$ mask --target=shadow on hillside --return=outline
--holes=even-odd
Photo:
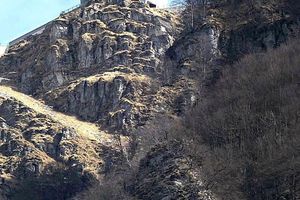
[[[62,200],[67,199],[71,197],[90,186],[92,182],[91,177],[86,174],[82,174],[73,168],[62,165],[52,167],[54,166],[48,166],[45,170],[44,174],[37,176],[29,176],[19,181],[19,183],[16,190],[11,191],[8,199],[15,200]]]

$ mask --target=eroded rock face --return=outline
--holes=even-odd
[[[154,199],[188,199],[192,200],[196,199],[209,200],[215,200],[215,198],[210,191],[206,190],[197,180],[191,166],[191,162],[188,158],[184,156],[181,145],[175,142],[169,146],[163,145],[159,145],[152,149],[141,162],[139,168],[138,175],[133,186],[131,186],[132,193],[141,199],[149,200]]]
[[[4,183],[0,187],[5,195],[11,188],[12,182],[30,176],[44,175],[46,166],[62,163],[80,174],[87,174],[98,178],[120,166],[128,166],[133,131],[141,132],[144,124],[159,115],[163,118],[175,115],[179,116],[194,105],[202,92],[199,88],[218,76],[218,70],[222,63],[238,59],[243,54],[275,47],[284,42],[296,31],[298,24],[294,21],[279,21],[259,27],[253,26],[244,26],[231,31],[225,30],[215,23],[207,22],[192,32],[177,37],[182,25],[179,17],[170,11],[151,9],[142,3],[121,0],[99,1],[95,0],[76,10],[61,16],[48,25],[42,34],[29,37],[9,49],[9,54],[0,59],[0,77],[12,79],[6,84],[12,84],[22,91],[41,98],[58,111],[74,115],[83,120],[92,122],[109,131],[110,134],[99,133],[96,138],[82,137],[86,134],[62,124],[50,115],[41,114],[38,110],[34,110],[13,98],[4,97],[0,99],[0,169]],[[208,200],[216,198],[199,181],[194,173],[191,162],[180,148],[180,144],[176,144],[172,147],[159,145],[152,149],[140,163],[135,182],[130,187],[132,194],[141,199],[201,199]],[[159,120],[149,127],[167,126],[163,120]],[[249,185],[257,183],[249,178]],[[258,199],[265,194],[258,196],[250,194]],[[152,137],[151,128],[147,133]],[[84,132],[88,132],[88,127],[84,127]],[[129,140],[126,136],[132,136]]]
[[[165,61],[166,66],[164,69],[164,79],[165,83],[169,84],[173,84],[177,82],[181,79],[193,80],[197,79],[201,81],[207,78],[206,76],[213,67],[218,66],[222,57],[219,44],[220,36],[220,30],[218,27],[211,24],[205,24],[198,29],[188,34],[176,41],[176,42],[166,53]]]
[[[132,68],[136,72],[154,75],[158,71],[158,67],[160,63],[159,59],[172,44],[178,31],[179,19],[174,15],[166,11],[152,10],[145,5],[137,2],[130,3],[129,7],[122,7],[120,2],[96,1],[68,15],[62,16],[48,25],[42,34],[31,38],[23,45],[18,44],[10,48],[10,53],[3,62],[15,63],[15,71],[19,72],[20,79],[17,82],[25,93],[33,93],[39,90],[45,91],[51,89],[67,84],[70,80],[74,80],[83,75],[92,75],[117,66],[124,66]],[[38,53],[32,48],[39,49],[43,48],[42,56],[33,58]],[[28,51],[26,57],[21,56],[25,50]]]
[[[104,154],[110,154],[110,152],[120,152],[118,141],[114,141],[113,137],[106,136],[103,132],[101,141],[96,138],[89,137],[85,132],[77,132],[80,130],[75,121],[72,126],[66,126],[57,121],[58,119],[50,108],[44,108],[37,102],[27,102],[29,105],[34,104],[39,106],[34,106],[35,110],[29,107],[14,97],[6,96],[2,94],[4,88],[1,88],[0,105],[0,150],[1,154],[0,171],[1,182],[0,187],[0,194],[6,196],[15,190],[16,182],[21,184],[23,180],[30,178],[37,180],[46,173],[51,173],[51,167],[63,165],[76,174],[90,177],[86,182],[95,179],[104,174],[108,171],[107,166],[111,161],[112,157],[108,157]],[[121,154],[119,153],[114,162],[121,162],[123,158]],[[73,193],[79,191],[84,188],[77,188]],[[44,113],[45,109],[48,112]],[[67,117],[63,120],[68,120]]]
[[[2,61],[3,65],[14,64],[15,68],[10,70],[16,72],[16,83],[25,93],[36,94],[45,97],[46,101],[60,111],[75,114],[82,119],[100,123],[116,130],[126,131],[144,123],[150,114],[151,107],[157,107],[157,105],[151,106],[149,99],[159,98],[154,97],[159,89],[163,64],[161,59],[166,51],[173,43],[180,30],[180,20],[178,16],[168,11],[151,9],[145,4],[138,2],[127,2],[93,1],[73,12],[62,16],[49,24],[41,35],[35,36],[10,48],[9,53]],[[110,76],[115,77],[107,80],[101,79],[97,80],[97,77],[107,77]],[[93,83],[85,81],[82,77],[86,77],[90,80],[94,79]],[[153,86],[153,82],[159,86]]]
[[[24,171],[20,171],[20,173],[27,173],[40,174],[44,165],[50,164],[54,160],[64,159],[64,156],[71,156],[73,152],[65,152],[63,142],[69,140],[76,140],[77,136],[73,130],[66,129],[45,116],[37,114],[32,110],[21,103],[12,99],[1,100],[0,111],[2,118],[1,137],[2,145],[1,143],[2,155],[9,157],[15,157],[19,159],[25,159],[23,167],[24,167]],[[23,166],[16,166],[19,168],[13,169],[14,165],[6,165],[10,169],[5,169],[7,173],[12,173],[12,174]],[[26,159],[31,157],[34,153],[37,156],[34,161],[27,162]],[[72,148],[77,149],[76,144],[74,143]]]
[[[299,36],[300,29],[299,19],[292,17],[283,17],[273,21],[267,20],[263,21],[259,24],[251,23],[238,26],[233,28],[227,27],[220,27],[218,21],[220,19],[212,17],[208,17],[207,22],[196,28],[192,31],[177,40],[171,48],[166,52],[164,74],[164,79],[167,84],[173,84],[182,79],[192,80],[197,79],[205,84],[210,84],[218,78],[218,72],[220,68],[229,63],[235,62],[247,54],[261,52],[278,47],[291,39],[291,38]]]
[[[0,149],[3,160],[4,179],[7,184],[1,188],[3,194],[7,194],[6,188],[13,189],[11,182],[31,176],[41,177],[47,172],[48,166],[54,166],[60,163],[74,169],[76,173],[85,174],[98,178],[124,164],[124,155],[131,149],[129,139],[124,141],[118,133],[129,134],[131,130],[144,124],[155,113],[172,111],[173,100],[169,92],[179,95],[179,91],[161,87],[160,81],[162,62],[160,58],[164,56],[165,51],[171,46],[180,30],[180,19],[174,14],[167,11],[151,9],[146,5],[140,2],[118,1],[91,1],[87,5],[67,14],[61,16],[47,26],[42,34],[33,36],[11,47],[8,54],[0,62],[1,77],[12,79],[8,84],[13,84],[23,92],[41,97],[57,110],[74,115],[82,119],[94,122],[112,131],[115,135],[109,135],[94,133],[95,138],[86,137],[84,129],[77,127],[76,122],[71,126],[66,126],[56,118],[49,113],[45,115],[38,110],[34,110],[8,95],[0,103],[1,129],[1,142]]]
[[[131,128],[144,124],[151,108],[144,96],[155,93],[152,81],[148,76],[138,74],[129,72],[125,73],[116,71],[118,72],[108,72],[101,75],[81,79],[71,84],[63,90],[59,89],[51,92],[46,96],[46,100],[52,103],[56,109],[75,114],[83,119],[96,122],[96,121],[100,121],[102,125],[106,125],[118,131],[127,131]]]
[[[278,47],[283,43],[287,42],[291,38],[299,34],[299,20],[293,19],[282,19],[271,23],[260,25],[245,25],[237,30],[230,31],[226,30],[222,31],[218,42],[219,48],[225,58],[232,62],[244,55],[256,52],[261,52],[270,49]]]

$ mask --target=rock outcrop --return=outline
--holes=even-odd
[[[188,158],[184,156],[182,144],[175,142],[168,145],[159,145],[152,149],[141,161],[134,183],[131,187],[132,193],[140,199],[148,200],[155,199],[187,199],[192,200],[196,199],[207,200],[215,200],[215,198],[211,192],[204,187],[203,183],[197,179],[198,174],[192,169],[192,161]]]
[[[124,131],[142,124],[149,116],[154,107],[158,107],[161,105],[150,105],[155,101],[161,104],[159,97],[155,97],[159,91],[162,68],[162,58],[165,52],[173,43],[180,30],[180,20],[178,16],[168,11],[157,9],[151,9],[145,4],[137,2],[126,3],[122,2],[116,2],[94,1],[84,7],[62,16],[49,24],[41,35],[31,37],[11,47],[8,55],[0,62],[5,66],[14,66],[4,69],[6,78],[12,78],[7,72],[14,72],[15,83],[23,92],[42,96],[48,103],[58,110],[76,115],[83,119],[95,122],[99,121],[103,125],[118,130]]]
[[[111,152],[121,152],[122,150],[119,144],[119,140],[113,136],[99,130],[95,125],[85,122],[80,121],[73,117],[62,114],[54,111],[49,107],[34,99],[21,93],[9,89],[11,88],[0,86],[0,109],[1,121],[0,125],[1,141],[0,145],[1,155],[1,163],[0,167],[2,183],[0,189],[2,193],[14,191],[14,185],[18,186],[18,182],[29,177],[38,177],[43,174],[46,169],[61,163],[71,168],[84,176],[90,176],[96,179],[105,174],[107,169],[107,165],[112,165],[106,156],[109,148]]]
[[[168,139],[167,135],[173,119],[179,118],[202,98],[203,87],[214,84],[219,77],[221,68],[226,64],[234,62],[246,54],[277,47],[299,33],[299,19],[288,15],[276,13],[276,17],[265,20],[259,24],[249,22],[232,27],[223,21],[224,17],[217,6],[209,9],[205,21],[197,25],[190,31],[182,32],[183,25],[180,13],[151,7],[139,1],[119,0],[91,0],[83,6],[61,16],[47,25],[42,33],[30,36],[9,48],[7,54],[0,59],[0,83],[7,86],[0,86],[0,194],[2,199],[14,197],[13,193],[20,195],[18,188],[22,189],[23,183],[30,182],[28,178],[33,177],[35,183],[47,185],[41,189],[41,194],[48,190],[52,193],[53,182],[49,181],[52,175],[59,180],[63,186],[66,181],[71,192],[65,194],[64,199],[74,197],[93,181],[105,181],[110,175],[131,171],[133,161],[138,167],[134,175],[134,180],[130,179],[122,189],[128,191],[130,195],[139,199],[192,199],[212,200],[219,199],[202,182],[200,170],[196,171],[192,160],[186,153],[178,142],[161,142]],[[258,199],[262,196],[255,196],[258,189],[250,175],[249,184],[253,189],[253,198]],[[262,179],[260,188],[265,188],[269,179]],[[62,172],[53,171],[54,166],[61,166]],[[68,180],[74,176],[78,184]],[[284,175],[278,178],[282,183]],[[53,199],[59,198],[55,196],[49,196]],[[74,183],[76,187],[70,189]]]
[[[180,18],[175,14],[165,10],[151,9],[145,4],[138,2],[128,2],[92,1],[83,7],[61,16],[47,25],[43,33],[31,36],[10,47],[8,53],[0,61],[0,72],[6,85],[14,86],[24,93],[43,99],[44,103],[5,87],[0,87],[1,103],[0,108],[1,124],[1,147],[3,179],[1,194],[8,195],[20,186],[12,183],[19,182],[32,175],[38,179],[48,173],[48,169],[61,163],[70,170],[80,174],[90,180],[98,179],[128,162],[131,138],[127,136],[136,128],[143,125],[157,113],[173,113],[175,106],[174,96],[181,96],[181,92],[170,87],[164,88],[161,83],[162,75],[162,58],[167,49],[172,45],[180,31],[181,25]],[[76,117],[83,120],[97,123],[98,127],[94,124],[78,120]],[[71,117],[59,112],[71,114],[77,116]]]
[[[168,48],[172,45],[179,30],[180,21],[175,15],[167,11],[149,9],[144,3],[132,2],[128,7],[124,7],[118,4],[103,5],[102,3],[95,2],[86,7],[81,8],[68,15],[63,15],[49,24],[41,35],[31,37],[9,48],[9,54],[1,61],[6,65],[14,66],[10,69],[6,69],[6,72],[11,71],[18,72],[18,79],[17,83],[24,92],[32,94],[43,91],[47,91],[66,84],[73,80],[83,77],[102,73],[108,70],[122,68],[128,68],[140,74],[144,74],[150,76],[156,76],[159,71],[160,58]]]

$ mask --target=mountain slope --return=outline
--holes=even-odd
[[[61,111],[73,114],[85,120],[94,122],[98,121],[102,126],[127,133],[130,129],[142,124],[158,110],[163,109],[172,112],[172,108],[164,103],[164,99],[159,92],[160,90],[163,65],[162,58],[166,50],[171,46],[181,29],[181,22],[179,16],[166,10],[154,9],[149,8],[146,4],[134,1],[125,7],[122,2],[117,3],[104,1],[100,2],[96,1],[57,19],[48,25],[42,34],[30,37],[11,47],[7,55],[2,60],[1,76],[10,79],[12,83],[23,92],[42,97],[48,104]],[[156,105],[151,105],[154,101]]]
[[[1,185],[1,194],[8,198],[18,198],[22,196],[31,200],[31,195],[38,197],[48,189],[42,189],[37,186],[44,183],[51,190],[58,190],[53,184],[52,176],[59,175],[57,181],[61,183],[59,176],[72,171],[68,176],[80,175],[74,189],[67,188],[70,192],[56,194],[50,192],[48,198],[69,198],[87,187],[90,182],[104,180],[105,176],[115,171],[127,169],[133,143],[133,137],[124,136],[132,133],[134,128],[145,124],[148,119],[161,112],[172,112],[172,104],[164,105],[171,98],[166,94],[158,95],[161,91],[160,84],[161,62],[160,58],[173,42],[181,27],[178,16],[168,11],[156,9],[151,9],[143,3],[135,2],[125,5],[120,2],[96,1],[60,17],[48,25],[42,34],[31,36],[10,47],[8,53],[0,61],[0,73],[6,86],[0,86],[1,101],[0,114],[2,122],[1,131],[1,149],[4,184]],[[9,85],[20,91],[12,90]],[[56,170],[56,167],[62,165],[63,167]],[[34,96],[29,98],[26,94]],[[15,143],[19,145],[10,146]]]
[[[99,130],[99,128],[94,124],[78,120],[75,116],[70,116],[54,111],[49,107],[38,101],[22,93],[13,90],[6,86],[0,86],[1,141],[2,160],[1,165],[2,178],[1,193],[8,191],[19,185],[19,181],[31,176],[38,177],[50,168],[61,164],[71,168],[74,172],[82,174],[84,176],[90,176],[96,179],[102,174],[106,174],[107,165],[113,165],[111,160],[113,156],[108,158],[109,152],[119,152],[123,150],[120,146],[120,141],[127,141],[126,137],[119,138]],[[121,155],[116,155],[116,159],[123,159]],[[84,189],[79,187],[77,190]],[[54,173],[50,169],[50,173]]]
[[[15,199],[44,199],[136,199],[243,199],[284,198],[293,200],[282,190],[289,189],[282,180],[292,174],[282,162],[285,158],[272,142],[278,142],[272,131],[268,135],[267,148],[259,148],[262,143],[260,137],[255,137],[271,127],[286,124],[282,129],[274,129],[276,134],[281,130],[285,130],[296,121],[287,117],[277,121],[276,108],[289,103],[288,97],[278,101],[262,101],[271,90],[284,95],[285,88],[278,88],[275,83],[298,79],[286,66],[285,70],[279,70],[272,56],[281,57],[275,53],[264,53],[285,43],[299,33],[299,17],[294,9],[286,8],[290,2],[282,0],[265,0],[247,7],[252,1],[243,1],[234,7],[233,1],[207,3],[207,16],[189,26],[191,13],[188,6],[183,13],[151,8],[139,1],[115,0],[92,0],[88,4],[61,16],[47,25],[43,33],[31,36],[10,47],[7,54],[0,59],[1,98],[0,103],[0,151],[3,182],[0,186],[2,198]],[[253,66],[246,63],[229,65],[254,52],[260,52],[253,62],[258,63],[265,57],[271,56],[269,60]],[[249,114],[247,107],[258,111],[245,123],[244,115]],[[250,139],[242,143],[242,149],[236,148],[234,141],[245,140],[248,130]],[[276,67],[277,71],[288,75],[284,77],[265,72]],[[240,106],[245,109],[241,116],[231,112]],[[265,116],[257,108],[272,106]],[[270,151],[278,155],[269,163]],[[265,163],[270,174],[260,170]],[[268,91],[257,89],[256,81]],[[289,141],[285,134],[282,138],[288,147]],[[293,92],[297,94],[297,84],[293,83]],[[271,74],[275,76],[271,80],[263,79]],[[275,179],[271,178],[277,171],[280,176]],[[259,128],[260,123],[267,123],[267,127]],[[231,13],[238,17],[236,21],[232,20]],[[226,67],[235,69],[226,74]],[[246,104],[248,97],[252,100],[250,105]],[[291,52],[298,49],[289,45]],[[297,137],[292,134],[291,139],[298,141]],[[288,62],[278,62],[284,67]],[[234,94],[232,90],[245,95]],[[291,116],[298,116],[295,110]],[[272,162],[278,167],[272,168]],[[245,72],[239,68],[250,70]]]
[[[0,96],[5,97],[9,97],[13,98],[17,101],[22,102],[22,104],[37,113],[45,115],[49,118],[58,123],[60,123],[65,127],[73,129],[82,136],[87,138],[91,140],[99,140],[100,136],[106,134],[103,132],[101,133],[96,125],[91,123],[85,122],[79,120],[74,117],[70,116],[54,111],[49,107],[36,100],[35,99],[24,94],[16,91],[12,89],[9,87],[4,86],[0,86]]]
[[[299,105],[300,92],[299,83],[300,79],[299,72],[299,38],[274,50],[271,49],[264,53],[259,53],[247,56],[234,65],[223,70],[221,77],[216,83],[203,91],[203,97],[193,109],[188,113],[181,130],[173,130],[185,145],[186,150],[198,166],[203,175],[203,179],[215,195],[222,199],[298,199],[300,195],[299,174],[300,164]]]

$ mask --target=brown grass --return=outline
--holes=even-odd
[[[21,102],[26,106],[38,113],[44,114],[52,119],[56,122],[60,123],[64,126],[75,129],[77,133],[84,137],[86,137],[92,140],[98,140],[100,139],[99,135],[104,135],[104,133],[100,131],[98,127],[94,124],[82,121],[73,116],[71,116],[57,112],[41,102],[33,98],[22,93],[16,91],[6,86],[0,86],[0,95],[4,95],[7,96],[12,97]]]

